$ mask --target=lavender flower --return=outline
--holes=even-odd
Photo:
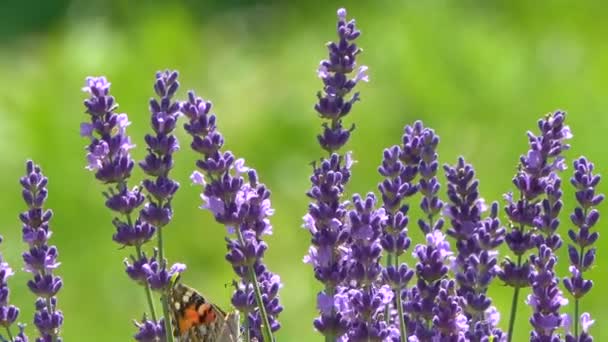
[[[380,277],[382,270],[380,259],[382,250],[379,239],[387,218],[384,208],[376,209],[376,196],[372,193],[368,193],[365,199],[358,195],[353,196],[354,209],[348,212],[348,224],[352,241],[350,248],[350,256],[347,260],[347,281],[352,290],[348,291],[350,299],[353,304],[352,317],[349,321],[348,334],[349,341],[384,341],[391,333],[390,328],[384,319],[384,313],[394,296],[388,285],[380,286]]]
[[[22,253],[26,271],[31,273],[34,278],[27,283],[30,290],[38,297],[36,301],[36,311],[34,315],[34,324],[37,328],[39,333],[38,342],[52,341],[61,342],[60,329],[63,323],[63,313],[57,309],[57,294],[63,285],[61,277],[54,274],[55,270],[59,265],[57,247],[48,244],[51,233],[49,222],[52,217],[52,211],[43,209],[48,195],[46,187],[48,180],[42,173],[41,169],[30,160],[26,164],[26,175],[19,180],[23,188],[22,195],[28,209],[20,214],[20,218],[23,224],[22,232],[24,242],[28,243],[29,251]]]
[[[568,292],[573,296],[575,301],[574,316],[574,334],[568,333],[566,338],[567,342],[584,341],[591,341],[592,337],[588,332],[587,327],[583,327],[583,332],[579,335],[579,312],[580,300],[593,288],[593,281],[584,278],[584,273],[594,264],[596,249],[593,245],[599,237],[599,233],[592,230],[599,219],[600,213],[596,208],[604,199],[604,194],[596,194],[596,188],[600,181],[600,176],[594,173],[594,165],[583,156],[578,159],[574,161],[574,174],[570,181],[576,190],[575,196],[578,204],[570,218],[577,230],[569,229],[568,234],[572,242],[568,247],[571,277],[564,279],[564,285]],[[588,313],[583,313],[580,317],[581,322],[592,322]]]
[[[357,68],[356,57],[362,50],[353,42],[360,36],[360,32],[356,27],[354,18],[347,22],[345,9],[341,8],[337,11],[338,19],[337,30],[339,42],[328,42],[329,58],[321,61],[318,70],[318,75],[324,83],[323,91],[317,94],[319,101],[314,107],[322,119],[330,120],[330,124],[324,124],[324,133],[318,136],[318,140],[322,148],[330,153],[337,151],[346,144],[354,127],[348,130],[343,128],[342,120],[351,110],[354,103],[360,99],[358,91],[348,99],[346,97],[360,81],[368,82],[369,78],[366,73],[368,68],[364,66],[359,67],[355,76],[351,78],[347,77]]]
[[[12,341],[13,337],[10,328],[12,324],[16,321],[19,315],[19,308],[9,303],[9,295],[10,293],[8,285],[8,278],[12,276],[14,273],[11,267],[3,259],[2,253],[0,253],[0,325],[6,329],[7,335],[5,338],[0,333],[0,340],[7,340]],[[0,244],[3,242],[2,236],[0,236]],[[20,327],[21,332],[24,330]]]
[[[157,321],[150,285],[146,280],[151,279],[157,280],[155,273],[159,269],[150,267],[149,260],[143,252],[142,247],[153,238],[158,229],[156,225],[169,220],[163,207],[148,205],[134,219],[134,213],[140,210],[146,199],[139,186],[129,190],[127,182],[135,165],[129,151],[135,146],[130,143],[131,139],[125,130],[130,123],[126,114],[116,114],[117,104],[109,92],[110,85],[104,77],[89,77],[83,90],[90,95],[84,103],[91,122],[81,123],[81,135],[91,140],[87,150],[88,169],[96,172],[96,178],[109,186],[103,194],[106,198],[105,206],[118,215],[112,222],[116,229],[113,240],[122,246],[135,246],[136,255],[131,257],[132,265],[125,261],[126,273],[137,283],[144,286],[152,320]],[[153,165],[161,165],[157,161],[167,161],[167,158],[154,158],[163,151],[174,148],[168,139],[157,139],[149,135],[146,139],[149,144],[149,151],[152,156],[142,162],[146,171],[153,172]],[[161,131],[171,125],[171,118],[165,119],[161,112],[167,108],[165,101],[160,104],[151,100],[151,108],[153,112],[153,126]],[[159,182],[146,182],[145,186],[152,198],[171,192],[174,188],[173,183],[161,181]],[[165,83],[156,86],[158,93],[166,94]],[[168,285],[164,284],[160,289],[167,289]],[[166,272],[164,263],[160,270]],[[161,173],[171,168],[165,167]]]
[[[416,274],[418,279],[416,285],[408,293],[407,300],[404,304],[405,312],[409,313],[408,332],[422,341],[430,340],[435,334],[434,327],[432,323],[435,315],[434,309],[436,305],[436,300],[441,288],[441,282],[446,276],[449,270],[446,264],[449,258],[453,254],[450,249],[449,243],[442,232],[438,229],[426,235],[426,244],[417,244],[412,254],[418,261],[416,265]]]
[[[146,134],[145,139],[147,146],[148,153],[143,161],[139,162],[140,167],[149,178],[144,179],[142,183],[148,194],[146,203],[140,213],[141,221],[156,228],[158,236],[158,258],[153,263],[149,263],[146,268],[148,284],[150,289],[160,292],[164,316],[169,317],[169,303],[168,298],[171,285],[171,278],[173,274],[179,274],[185,270],[185,264],[175,264],[169,268],[164,254],[163,237],[163,227],[167,225],[172,218],[171,200],[179,187],[179,183],[169,177],[169,172],[173,166],[173,153],[179,149],[178,141],[173,132],[180,114],[180,104],[172,99],[179,87],[178,72],[168,70],[163,72],[157,72],[154,87],[155,93],[160,99],[150,99],[151,124],[154,134]],[[171,331],[171,323],[169,319],[165,319],[165,331]],[[154,234],[153,230],[149,228],[150,236]],[[170,335],[169,341],[173,340]]]
[[[457,254],[454,260],[454,269],[457,285],[457,294],[465,300],[462,306],[465,314],[469,320],[469,330],[466,334],[468,341],[481,341],[488,338],[502,336],[502,332],[497,327],[497,321],[489,321],[485,318],[492,312],[496,312],[496,308],[491,306],[492,301],[486,294],[491,281],[496,277],[498,270],[496,249],[504,240],[505,229],[501,227],[498,218],[498,204],[493,202],[490,216],[485,220],[480,219],[482,212],[486,210],[485,201],[479,195],[478,187],[479,182],[475,177],[475,172],[472,166],[466,162],[461,156],[454,167],[445,164],[444,169],[446,173],[449,203],[444,207],[444,215],[450,219],[450,227],[446,233],[456,239]]]
[[[426,216],[427,221],[420,219],[418,222],[420,229],[426,234],[432,233],[435,230],[440,230],[444,222],[442,218],[434,221],[435,216],[440,213],[443,206],[442,202],[438,196],[440,185],[436,176],[439,165],[436,149],[439,142],[439,138],[432,129],[419,127],[422,129],[420,135],[420,161],[418,169],[420,175],[419,190],[423,197],[420,207]]]
[[[169,178],[168,174],[173,166],[173,153],[179,149],[177,138],[172,133],[176,126],[177,119],[180,114],[180,104],[172,99],[179,86],[177,79],[178,75],[176,71],[165,71],[156,73],[156,81],[154,87],[156,94],[160,97],[160,101],[154,98],[150,100],[151,122],[155,135],[147,134],[145,140],[148,146],[148,154],[139,164],[145,174],[156,179],[147,179],[143,180],[143,186],[149,194],[148,201],[141,213],[142,219],[158,228],[158,233],[162,235],[161,228],[169,222],[172,216],[171,201],[173,196],[179,187],[179,183]],[[161,249],[161,260],[163,258]]]
[[[546,341],[557,342],[561,341],[559,335],[555,333],[555,330],[562,326],[562,317],[559,313],[560,307],[567,304],[568,300],[564,298],[562,292],[558,286],[558,281],[554,270],[557,259],[550,247],[544,244],[540,245],[538,255],[534,254],[530,258],[533,269],[530,276],[530,280],[532,287],[532,293],[527,298],[526,303],[532,307],[533,313],[530,322],[533,327],[533,331],[531,332],[530,341],[537,342]]]
[[[347,143],[354,126],[349,129],[344,129],[342,120],[351,110],[354,103],[360,99],[358,91],[348,98],[347,97],[359,81],[368,81],[367,66],[360,66],[352,79],[348,77],[356,68],[356,57],[362,50],[353,42],[361,35],[353,19],[347,22],[345,9],[341,8],[337,11],[338,19],[337,29],[339,42],[328,42],[329,58],[320,62],[318,73],[324,84],[323,90],[317,94],[318,100],[314,107],[321,118],[330,121],[323,124],[324,130],[317,138],[321,147],[331,154],[328,158],[321,159],[319,163],[313,163],[312,187],[306,194],[314,201],[309,204],[308,212],[304,217],[304,226],[312,235],[311,246],[303,261],[312,265],[317,279],[323,283],[326,288],[317,295],[317,306],[321,315],[313,321],[315,328],[325,336],[326,341],[332,341],[345,334],[349,326],[345,315],[340,312],[339,298],[349,289],[342,286],[346,278],[347,268],[348,247],[344,246],[348,238],[348,234],[345,219],[348,202],[341,200],[345,186],[349,179],[352,162],[350,151],[343,155],[335,153]]]
[[[409,219],[407,215],[409,208],[408,204],[401,204],[404,199],[415,194],[418,189],[414,179],[418,173],[418,165],[420,161],[420,138],[423,128],[422,122],[418,121],[413,125],[404,127],[403,146],[396,145],[384,150],[382,164],[377,171],[386,178],[377,186],[382,195],[383,207],[387,216],[387,221],[380,239],[382,247],[387,253],[386,268],[383,272],[384,281],[392,288],[398,313],[398,323],[401,335],[407,336],[406,322],[408,321],[403,312],[402,298],[406,292],[406,288],[414,273],[405,262],[399,262],[399,257],[407,251],[411,242],[408,236],[408,227]],[[385,314],[390,321],[391,316],[387,310]]]
[[[87,169],[94,171],[97,179],[104,183],[123,183],[130,175],[134,165],[128,151],[134,147],[130,141],[130,137],[126,135],[126,128],[130,123],[126,114],[118,114],[114,112],[118,107],[113,97],[109,95],[110,84],[105,77],[87,77],[87,85],[82,89],[91,96],[83,102],[86,108],[86,113],[90,115],[90,122],[81,124],[81,136],[90,138],[91,142],[87,148]]]
[[[527,154],[520,157],[520,170],[512,181],[519,191],[519,199],[514,199],[513,194],[509,193],[505,197],[508,203],[505,210],[511,222],[512,229],[506,236],[507,245],[517,257],[517,263],[507,258],[503,263],[498,277],[507,284],[515,288],[513,305],[511,309],[508,338],[512,339],[514,320],[520,289],[531,285],[542,286],[549,283],[545,280],[536,279],[532,269],[527,261],[522,264],[524,255],[537,245],[539,253],[535,260],[536,272],[540,274],[546,272],[554,274],[552,270],[546,269],[542,270],[537,267],[552,267],[551,257],[547,255],[542,246],[546,246],[551,250],[559,248],[561,241],[558,235],[554,234],[558,224],[557,215],[561,207],[560,198],[561,194],[559,177],[556,172],[566,168],[561,153],[570,147],[564,141],[572,137],[569,127],[564,124],[565,112],[557,111],[538,121],[538,126],[541,133],[538,137],[529,131],[528,136],[530,149]],[[541,290],[532,290],[539,296]],[[554,293],[545,295],[558,295]],[[559,324],[559,320],[553,323]],[[558,298],[553,298],[558,302]]]
[[[141,322],[134,321],[135,326],[138,328],[138,332],[134,336],[134,340],[141,342],[166,342],[166,334],[164,321],[162,318],[159,322],[148,320],[145,316]]]
[[[420,219],[418,223],[421,230],[426,236],[426,244],[417,244],[412,254],[418,261],[416,265],[416,274],[418,279],[415,287],[408,291],[406,301],[404,305],[405,312],[409,313],[407,325],[408,333],[423,341],[431,338],[435,334],[432,322],[434,315],[433,309],[441,286],[441,280],[448,274],[447,260],[452,254],[449,244],[441,230],[444,223],[442,218],[435,220],[436,216],[441,213],[443,203],[438,196],[440,186],[436,176],[438,167],[436,148],[439,142],[439,138],[432,129],[423,127],[422,123],[416,123],[415,127],[420,139],[418,146],[419,153],[418,158],[419,162],[418,169],[420,176],[418,188],[423,197],[421,203],[421,208],[427,219]]]
[[[433,340],[442,341],[456,341],[460,342],[471,341],[465,337],[465,333],[469,330],[468,320],[466,316],[463,312],[464,299],[460,296],[456,294],[456,283],[452,280],[442,279],[440,285],[440,289],[437,298],[437,302],[433,310],[434,314],[433,321],[433,325],[435,329]]]
[[[280,278],[271,272],[263,262],[263,257],[268,246],[263,240],[263,236],[273,233],[269,218],[273,213],[270,200],[270,191],[259,180],[255,170],[245,167],[243,160],[236,160],[232,152],[221,152],[223,138],[216,126],[216,115],[210,114],[211,104],[189,92],[188,99],[180,108],[189,121],[183,126],[192,137],[191,149],[201,154],[201,159],[195,163],[202,172],[195,171],[191,178],[193,182],[204,187],[201,197],[203,201],[201,208],[212,212],[217,222],[225,225],[230,236],[226,238],[228,251],[226,258],[240,279],[232,300],[236,308],[245,314],[245,325],[248,336],[266,341],[272,339],[272,333],[281,328],[277,316],[283,309],[279,302],[278,291],[281,286]]]
[[[336,296],[341,293],[340,289],[346,279],[347,271],[348,250],[344,245],[350,237],[346,225],[346,217],[348,202],[341,202],[345,184],[349,181],[352,162],[348,153],[344,158],[335,153],[328,159],[322,160],[320,166],[313,166],[313,175],[310,180],[313,185],[307,194],[314,202],[310,203],[308,212],[304,217],[304,226],[312,234],[311,245],[308,255],[304,257],[304,263],[310,263],[313,267],[316,279],[325,284],[325,290],[318,294],[317,303],[321,316],[314,320],[315,328],[329,339],[333,340],[346,332],[348,323],[338,309]]]

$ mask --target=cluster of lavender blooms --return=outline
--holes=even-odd
[[[179,104],[171,100],[178,87],[176,72],[158,72],[154,88],[161,101],[152,98],[150,105],[152,127],[155,134],[148,134],[145,138],[148,148],[148,155],[139,164],[142,169],[151,179],[145,179],[141,185],[129,189],[128,182],[135,164],[129,152],[134,147],[126,131],[129,122],[127,114],[116,114],[117,105],[113,96],[109,94],[110,83],[103,77],[89,77],[84,91],[90,96],[84,103],[91,120],[81,124],[81,135],[90,139],[90,143],[87,148],[88,169],[95,172],[95,177],[109,188],[103,193],[106,198],[105,206],[116,215],[112,222],[116,229],[112,239],[122,246],[133,246],[136,252],[125,261],[126,273],[134,282],[145,287],[151,321],[145,313],[142,323],[135,322],[138,329],[135,339],[139,341],[171,340],[170,325],[167,297],[173,277],[185,270],[185,265],[177,263],[169,267],[163,254],[162,237],[162,228],[172,219],[171,200],[180,185],[167,176],[173,165],[172,155],[178,148],[177,140],[172,133],[175,127],[179,113]],[[160,293],[165,318],[159,318],[156,313],[152,291]],[[148,256],[143,247],[157,235],[158,245]],[[147,197],[143,192],[142,188],[147,191]]]
[[[26,174],[20,178],[23,199],[29,209],[19,215],[22,226],[22,239],[29,247],[23,254],[24,270],[32,275],[32,279],[28,280],[27,287],[36,297],[33,322],[38,332],[35,341],[40,342],[61,342],[61,328],[63,324],[63,312],[57,308],[57,295],[63,285],[62,278],[55,274],[55,269],[59,266],[57,246],[49,245],[49,240],[52,234],[50,227],[50,221],[53,215],[52,210],[43,208],[48,196],[47,184],[49,180],[43,174],[40,167],[32,161],[26,161]],[[19,314],[19,308],[8,303],[9,297],[8,278],[14,274],[8,263],[4,262],[0,252],[0,326],[4,326],[6,333],[0,331],[0,341],[19,342],[27,342],[28,338],[24,330],[25,324],[18,324],[19,330],[14,336],[10,326],[17,321]]]
[[[569,229],[568,235],[572,241],[568,246],[571,276],[564,279],[564,286],[574,299],[574,314],[571,319],[567,319],[567,324],[565,324],[568,328],[566,338],[566,342],[589,342],[593,340],[588,330],[593,321],[589,313],[579,313],[580,307],[580,300],[593,288],[593,281],[584,278],[584,273],[594,264],[596,249],[593,245],[600,235],[596,232],[591,230],[599,220],[599,212],[596,208],[604,199],[604,194],[596,194],[596,189],[600,180],[600,176],[594,173],[594,164],[588,161],[584,156],[574,161],[574,174],[570,182],[576,189],[575,195],[578,205],[570,217],[577,230]],[[574,328],[571,332],[571,320],[574,320]],[[582,332],[579,333],[579,321]]]
[[[321,118],[330,121],[323,123],[324,131],[318,138],[319,145],[331,155],[313,164],[312,187],[306,194],[313,200],[304,219],[304,226],[311,234],[311,246],[303,261],[313,266],[315,277],[325,286],[316,298],[320,316],[314,320],[314,326],[326,341],[511,341],[521,289],[531,288],[525,302],[532,308],[530,341],[593,341],[588,329],[593,322],[589,313],[580,313],[579,300],[592,288],[592,281],[582,277],[595,261],[595,242],[600,234],[591,230],[600,218],[596,207],[605,197],[595,191],[600,179],[593,171],[593,164],[583,157],[574,162],[575,172],[571,182],[576,189],[577,206],[570,220],[579,229],[567,232],[573,243],[568,246],[571,277],[564,279],[564,285],[575,301],[574,315],[561,312],[568,302],[559,286],[560,280],[556,273],[557,251],[562,245],[559,229],[559,215],[563,206],[560,173],[567,168],[562,153],[570,147],[565,141],[572,137],[563,111],[552,112],[538,121],[539,135],[528,131],[529,151],[520,158],[519,170],[513,180],[519,194],[507,193],[505,210],[508,229],[499,221],[499,205],[496,201],[488,208],[480,193],[473,166],[460,157],[454,165],[444,165],[447,182],[447,203],[440,200],[438,149],[439,137],[419,121],[405,127],[401,144],[385,149],[379,171],[383,178],[378,187],[381,197],[380,204],[372,192],[363,197],[355,193],[352,202],[344,201],[346,186],[351,176],[352,154],[338,152],[347,142],[354,128],[344,129],[342,120],[360,98],[358,93],[346,98],[360,80],[367,81],[366,67],[360,67],[355,77],[347,77],[356,67],[355,58],[361,50],[353,42],[360,34],[353,19],[347,22],[345,9],[338,10],[338,43],[328,42],[330,58],[322,61],[318,74],[325,84],[315,108]],[[412,254],[417,263],[412,268],[399,259],[411,246],[408,230],[410,201],[417,192],[421,195],[420,208],[423,216],[417,223],[427,242],[415,245]],[[494,279],[514,288],[508,333],[499,328],[500,314],[487,291]],[[499,265],[497,251],[504,241],[516,259],[505,258]]]
[[[531,309],[530,342],[592,342],[590,328],[594,321],[589,312],[582,312],[581,301],[594,285],[585,273],[595,264],[599,205],[605,197],[596,190],[601,179],[587,157],[576,158],[571,182],[577,204],[570,218],[568,257],[570,275],[561,280],[557,273],[557,252],[564,243],[559,232],[564,193],[560,174],[567,169],[564,153],[572,136],[564,111],[551,112],[537,122],[539,133],[528,132],[529,150],[521,156],[513,184],[517,190],[504,195],[506,222],[499,220],[499,202],[486,206],[474,168],[461,157],[452,165],[443,165],[446,181],[444,202],[439,177],[438,134],[419,120],[404,128],[400,144],[384,149],[378,172],[382,179],[377,186],[379,193],[355,194],[346,199],[354,161],[351,152],[341,152],[354,130],[343,122],[361,96],[354,89],[360,81],[368,82],[367,66],[356,66],[361,50],[355,42],[360,35],[354,20],[347,20],[345,9],[339,9],[337,27],[338,41],[327,43],[329,57],[321,62],[317,72],[324,84],[314,108],[324,123],[317,142],[328,154],[314,163],[307,196],[311,199],[303,224],[311,235],[311,246],[304,258],[323,287],[315,299],[319,315],[312,324],[327,342],[340,341],[416,342],[439,341],[512,342],[518,303],[525,302]],[[184,129],[191,137],[190,148],[199,156],[190,181],[203,187],[201,209],[208,210],[227,229],[225,257],[238,277],[231,301],[243,320],[241,340],[271,342],[281,327],[278,317],[283,310],[278,295],[283,282],[263,261],[269,245],[263,239],[273,233],[271,193],[253,168],[224,148],[224,139],[219,130],[210,103],[190,92],[185,102],[174,100],[179,86],[177,71],[157,72],[153,90],[157,96],[149,102],[151,133],[145,136],[148,154],[138,164],[146,177],[139,185],[128,187],[135,163],[129,151],[135,147],[126,131],[130,123],[127,115],[116,112],[118,106],[110,92],[110,83],[103,77],[88,77],[83,89],[89,96],[84,103],[89,120],[81,125],[81,135],[89,139],[86,166],[105,187],[105,206],[115,215],[113,241],[134,251],[124,262],[127,276],[144,289],[148,306],[141,320],[135,322],[135,341],[152,342],[174,341],[168,298],[185,265],[178,263],[169,266],[163,244],[163,231],[173,218],[172,202],[180,184],[169,176],[179,144],[175,131],[180,115],[185,117]],[[37,297],[33,322],[38,332],[37,342],[60,342],[64,314],[58,309],[57,294],[64,284],[55,271],[59,265],[57,248],[49,244],[51,211],[44,208],[48,180],[33,161],[26,162],[26,175],[20,179],[27,210],[21,214],[23,240],[29,247],[23,255],[24,270],[33,275],[26,285]],[[0,253],[0,314],[0,342],[27,342],[24,324],[18,324],[18,332],[11,330],[19,315],[19,309],[9,302],[8,280],[14,273]],[[488,291],[495,280],[514,289],[507,333],[499,327],[500,315]],[[411,248],[409,208],[417,199],[422,216],[416,221],[425,240]],[[501,263],[497,251],[504,241],[514,258],[504,257]],[[560,280],[574,302],[572,313],[565,313],[569,302],[560,286]],[[154,292],[159,296],[164,315],[156,313]],[[416,264],[409,266],[405,258],[409,250]]]
[[[349,129],[343,127],[343,118],[349,114],[355,102],[359,100],[359,92],[349,95],[360,81],[368,81],[366,65],[357,68],[356,57],[362,51],[354,42],[360,35],[354,20],[347,21],[345,9],[339,9],[337,30],[339,41],[327,43],[329,58],[320,62],[318,73],[324,84],[323,91],[318,93],[318,101],[315,108],[321,118],[325,120],[323,133],[317,136],[322,149],[330,154],[313,165],[312,186],[306,195],[314,201],[309,204],[308,212],[304,217],[304,226],[311,234],[312,245],[304,261],[313,265],[315,277],[324,284],[324,289],[317,295],[317,306],[321,315],[314,321],[315,328],[325,336],[326,341],[333,341],[339,338],[356,340],[385,339],[391,332],[382,317],[385,307],[393,300],[390,287],[377,287],[377,281],[381,275],[380,256],[381,252],[380,237],[387,220],[385,209],[375,209],[377,201],[373,194],[368,194],[365,199],[358,195],[353,196],[354,210],[348,210],[349,202],[343,199],[344,189],[350,178],[350,170],[353,164],[350,153],[340,154],[336,152],[347,143],[354,126]],[[355,76],[349,76],[356,71]]]
[[[29,209],[21,213],[19,217],[23,224],[22,230],[24,242],[28,244],[30,250],[23,253],[24,269],[33,275],[33,279],[29,280],[27,284],[30,291],[38,297],[35,304],[34,324],[38,330],[39,336],[35,341],[39,342],[61,342],[60,329],[63,323],[63,314],[57,307],[57,294],[63,285],[61,277],[54,274],[54,270],[59,266],[57,248],[49,244],[51,233],[49,222],[53,215],[52,210],[44,210],[44,204],[48,196],[46,187],[48,180],[42,173],[41,169],[30,160],[26,164],[26,175],[19,180],[23,188],[22,196]]]
[[[193,172],[191,179],[193,183],[203,186],[201,197],[203,201],[201,208],[211,212],[217,222],[225,225],[229,237],[226,238],[227,248],[226,260],[230,263],[239,280],[232,298],[232,303],[236,309],[245,315],[244,328],[247,340],[254,337],[259,341],[271,341],[273,333],[280,329],[280,324],[277,318],[283,308],[279,303],[278,292],[282,284],[278,275],[272,273],[264,263],[263,257],[268,246],[263,240],[264,236],[272,234],[272,228],[269,218],[274,212],[271,206],[269,189],[259,179],[255,170],[245,166],[244,159],[237,159],[231,151],[221,151],[225,140],[216,125],[216,116],[210,112],[212,105],[190,91],[187,102],[182,103],[181,110],[188,120],[184,125],[185,130],[192,136],[191,148],[201,156],[196,163],[198,170]]]

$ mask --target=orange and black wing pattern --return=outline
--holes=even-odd
[[[180,342],[224,342],[218,337],[226,320],[226,313],[218,307],[208,302],[203,296],[193,289],[178,282],[173,288],[171,295],[171,310],[173,314],[174,332],[174,336],[178,338]],[[238,341],[238,338],[233,341]]]

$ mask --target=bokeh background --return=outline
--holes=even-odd
[[[140,160],[145,154],[143,137],[150,129],[146,102],[153,94],[152,84],[156,70],[168,68],[180,70],[182,98],[188,88],[213,101],[226,147],[247,160],[273,192],[275,213],[267,263],[285,282],[280,296],[285,307],[278,341],[320,340],[312,327],[318,285],[309,266],[301,262],[309,244],[309,233],[301,228],[301,218],[306,211],[311,161],[322,155],[315,138],[321,124],[312,108],[321,85],[315,73],[319,60],[326,56],[325,42],[335,38],[336,8],[346,6],[362,30],[360,62],[369,66],[371,82],[360,87],[362,98],[346,121],[358,125],[347,147],[358,159],[348,193],[375,191],[380,177],[376,171],[384,148],[399,143],[403,126],[421,118],[441,135],[440,162],[453,163],[460,154],[477,167],[483,198],[502,201],[502,194],[514,188],[511,183],[519,156],[527,150],[526,130],[535,130],[537,118],[558,108],[568,110],[568,120],[574,134],[568,160],[583,154],[595,161],[601,174],[608,168],[607,139],[608,26],[603,22],[607,8],[601,1],[572,4],[568,1],[537,2],[524,0],[504,2],[460,1],[305,1],[297,2],[200,1],[4,1],[0,3],[0,232],[5,238],[0,250],[13,268],[20,269],[23,248],[17,214],[24,209],[18,183],[27,157],[38,161],[50,179],[48,206],[55,211],[53,243],[58,245],[65,287],[58,296],[65,315],[65,341],[128,341],[135,330],[131,320],[140,318],[145,306],[143,291],[126,278],[122,261],[130,251],[118,249],[112,241],[111,216],[103,205],[102,188],[84,168],[84,140],[79,135],[79,123],[84,120],[81,88],[87,75],[107,75],[121,110],[130,115],[135,159]],[[222,306],[229,306],[231,271],[224,259],[224,229],[213,221],[210,213],[199,210],[198,188],[190,186],[188,177],[194,167],[195,156],[188,148],[188,137],[179,129],[183,149],[177,154],[174,175],[183,184],[175,199],[175,220],[166,228],[167,256],[189,265],[183,279]],[[608,303],[603,290],[608,286],[606,233],[598,242],[598,262],[591,274],[597,286],[581,305],[598,320],[592,331],[598,341],[608,341],[608,330],[600,327],[608,318]],[[33,297],[24,287],[28,275],[20,272],[11,279],[12,302],[22,307],[22,320],[29,321],[33,310]],[[503,313],[502,325],[506,330],[512,290],[497,283],[489,292]],[[522,303],[528,291],[524,291],[519,308],[515,341],[527,340],[530,308]],[[565,236],[574,204],[571,185],[566,181],[561,233]],[[567,275],[567,261],[563,247],[559,267],[560,275]],[[415,241],[421,241],[415,224],[410,230]],[[133,179],[138,182],[143,174],[137,169]],[[419,212],[411,211],[414,223]],[[571,167],[562,177],[570,178]]]

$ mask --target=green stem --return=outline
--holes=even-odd
[[[161,293],[161,301],[163,310],[164,322],[166,332],[167,342],[174,342],[172,331],[169,306],[167,293]],[[164,257],[164,253],[162,233],[163,230],[161,226],[157,228],[158,240],[157,238],[158,246],[159,260],[161,267],[167,267],[166,262]],[[162,202],[159,202],[159,208],[162,204]]]
[[[150,313],[154,321],[157,322],[157,317],[152,294],[149,284],[146,282],[144,287],[146,295],[147,301],[149,307]],[[141,246],[137,245],[136,248],[137,257],[141,260],[143,258],[143,254],[141,248]]]
[[[262,331],[264,341],[272,342],[274,341],[267,313],[262,298],[262,296],[258,281],[253,266],[249,266],[249,274],[252,281],[256,298],[256,301],[258,305],[262,319],[263,324]]]
[[[153,301],[152,293],[148,283],[146,282],[144,287],[148,304],[150,311],[150,313],[152,317],[155,322],[157,321],[157,317],[156,312]],[[136,247],[136,251],[138,259],[141,260],[143,257],[143,253],[141,247],[142,246],[137,245]],[[130,214],[126,215],[127,222],[130,227],[133,227],[133,222]]]
[[[508,342],[512,342],[512,337],[514,326],[516,313],[517,309],[519,292],[520,292],[520,287],[516,285],[512,301],[510,316],[509,322],[508,335]],[[521,267],[521,263],[522,257],[520,254],[518,257],[517,264],[518,268]]]
[[[54,312],[52,304],[51,299],[50,297],[47,297],[46,300],[47,309],[52,318],[52,316]],[[52,342],[56,342],[57,338],[57,333],[58,333],[57,329],[53,329],[53,333],[51,335],[51,340]]]
[[[170,315],[168,303],[168,298],[167,296],[164,292],[161,296],[162,306],[163,308],[164,322],[166,333],[166,341],[168,342],[172,342],[174,341],[173,336]]]
[[[249,278],[253,286],[257,304],[262,318],[262,335],[265,342],[272,342],[274,341],[271,328],[265,306],[263,302],[262,294],[260,288],[254,268],[254,265],[251,265],[246,268],[248,268]],[[242,245],[244,245],[244,239],[242,235],[240,228],[236,228],[238,238]]]
[[[574,325],[574,336],[578,341],[579,334],[578,336],[579,310],[579,300],[577,297],[575,300],[574,312],[574,316],[573,318],[575,322]]]
[[[390,324],[390,309],[388,305],[385,308],[384,312],[385,322],[388,324],[386,325]],[[386,264],[386,268],[390,267],[392,264],[392,259],[393,255],[394,254],[390,253],[387,255]],[[395,293],[395,297],[397,297],[399,293]]]
[[[403,308],[401,296],[402,289],[398,289],[395,293],[397,304],[399,319],[400,330],[400,334],[402,338],[401,340],[403,341],[407,341],[408,334],[407,327],[405,323]],[[398,266],[398,255],[395,255],[395,262]]]
[[[7,334],[8,337],[10,342],[13,342],[14,340],[14,338],[10,330],[9,326],[6,326],[6,330]]]

